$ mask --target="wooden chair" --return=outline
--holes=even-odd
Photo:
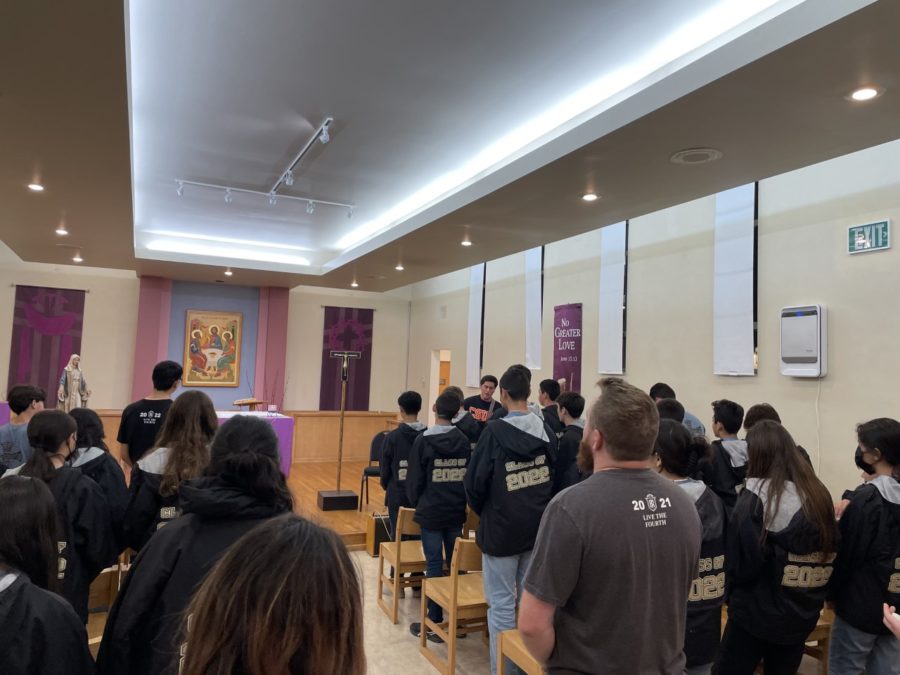
[[[474,538],[476,532],[479,526],[480,518],[471,508],[467,506],[466,513],[466,519],[462,529],[462,538],[467,539]]]
[[[518,630],[513,629],[501,632],[498,637],[497,662],[497,671],[499,675],[507,675],[506,659],[508,659],[528,675],[543,675],[545,671],[540,664],[531,654],[525,645]]]
[[[821,613],[816,626],[807,638],[804,653],[818,660],[819,660],[819,671],[820,675],[828,675],[828,659],[831,629],[834,619],[834,614],[832,610],[828,609],[824,609]]]
[[[413,521],[414,509],[400,507],[393,542],[381,542],[380,551],[377,603],[394,624],[398,624],[398,614],[399,598],[402,590],[407,587],[421,587],[423,576],[404,577],[404,573],[424,573],[426,566],[426,560],[419,540],[403,540],[404,535],[413,536],[422,534],[419,525]],[[390,586],[392,593],[392,606],[389,608],[383,597],[384,584]],[[393,579],[385,574],[385,564],[394,567]]]
[[[365,504],[368,505],[369,501],[369,495],[368,482],[369,478],[376,478],[380,477],[380,467],[384,442],[386,437],[389,432],[385,431],[379,431],[373,438],[370,444],[369,462],[367,466],[363,469],[361,481],[360,497],[365,493]],[[363,508],[362,498],[360,498],[358,509],[361,512]]]
[[[420,651],[438,671],[446,675],[455,673],[457,640],[460,633],[481,632],[486,640],[488,635],[487,612],[488,607],[484,594],[482,572],[482,556],[480,548],[473,540],[456,538],[449,576],[426,579],[422,589]],[[426,634],[427,628],[433,631],[447,644],[448,654],[446,662],[429,649]],[[429,599],[437,603],[444,611],[445,621],[439,624],[427,618],[427,603]]]

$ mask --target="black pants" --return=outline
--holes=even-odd
[[[757,665],[763,660],[765,675],[796,675],[804,653],[804,643],[785,645],[769,642],[752,635],[730,619],[726,625],[716,662],[713,668],[713,675],[752,675]]]

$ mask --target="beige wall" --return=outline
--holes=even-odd
[[[834,495],[859,481],[852,459],[855,423],[877,416],[900,417],[895,385],[900,379],[900,253],[897,249],[855,256],[846,255],[847,226],[890,217],[895,228],[900,217],[900,141],[760,182],[759,199],[759,374],[755,377],[733,378],[712,375],[712,309],[714,198],[710,197],[630,220],[629,241],[626,378],[645,389],[660,379],[672,385],[687,408],[708,424],[712,399],[730,397],[746,406],[765,400],[778,408],[787,427],[809,451],[823,479]],[[546,247],[542,370],[534,373],[535,380],[551,376],[553,305],[584,302],[583,389],[597,379],[597,305],[599,294],[599,234],[593,231]],[[412,287],[410,386],[426,386],[430,350],[444,348],[453,350],[452,382],[461,382],[464,370],[468,275],[463,271]],[[484,372],[500,373],[505,366],[524,359],[524,260],[521,254],[488,263],[486,303]],[[829,373],[823,381],[790,379],[779,374],[779,311],[782,306],[817,302],[825,305],[829,315]]]
[[[122,408],[130,402],[136,327],[137,323],[139,283],[134,272],[85,267],[65,266],[22,262],[15,259],[4,245],[4,255],[0,260],[0,390],[2,399],[11,383],[7,382],[16,284],[87,290],[85,305],[81,355],[84,372],[93,394],[90,400],[91,406],[97,408]]]
[[[290,291],[289,307],[284,408],[288,410],[319,410],[320,376],[324,306],[344,306],[374,309],[374,332],[370,398],[370,410],[395,410],[397,397],[406,387],[409,311],[409,288],[385,294],[298,286]]]

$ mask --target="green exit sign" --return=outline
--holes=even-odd
[[[885,220],[862,225],[852,226],[848,229],[848,253],[853,254],[872,251],[883,250],[890,248],[890,220]]]

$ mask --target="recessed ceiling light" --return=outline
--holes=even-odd
[[[403,271],[405,269],[402,263],[398,263],[395,267],[395,270],[399,271]]]
[[[592,202],[598,200],[599,196],[594,193],[590,192],[583,195],[582,196],[582,200],[588,202]]]
[[[683,165],[694,165],[712,162],[722,158],[723,153],[717,149],[705,147],[695,147],[681,150],[673,154],[669,160],[673,163]]]
[[[357,288],[359,285],[357,281],[355,280],[353,280],[350,285],[351,285],[352,288]]]
[[[45,190],[44,186],[38,183],[31,183],[27,186],[29,190],[36,192],[41,192]]]
[[[460,242],[461,246],[468,247],[472,246],[472,244],[471,240],[467,237],[465,239]]]
[[[61,219],[55,230],[56,234],[60,236],[67,236],[69,233],[64,219]]]
[[[229,277],[233,275],[233,272],[229,266],[224,272],[225,276],[229,276]]]
[[[862,87],[852,92],[849,97],[852,101],[861,102],[868,101],[878,97],[883,93],[883,91],[873,87]]]
[[[83,262],[83,259],[81,253],[81,249],[76,249],[76,251],[72,259],[74,263],[79,263]]]

